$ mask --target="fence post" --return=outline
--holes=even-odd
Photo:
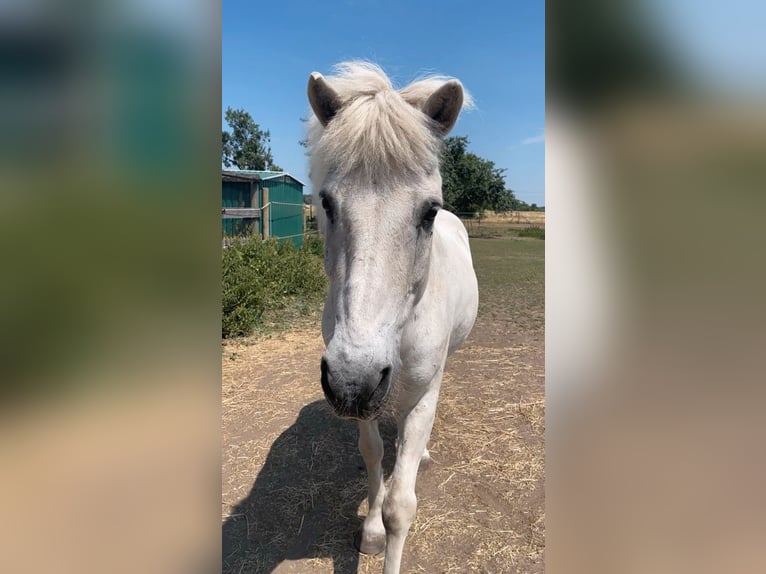
[[[262,222],[263,230],[263,239],[268,239],[270,236],[270,215],[271,207],[269,204],[269,187],[264,187],[262,191],[262,203],[263,207],[261,212],[263,223]]]
[[[245,207],[255,208],[259,207],[257,203],[258,199],[257,190],[257,186],[253,180],[251,180],[250,185],[249,196],[248,201]],[[247,234],[252,235],[257,229],[258,222],[253,223],[251,219],[251,222],[249,226],[245,226],[243,220],[243,228],[247,229]]]

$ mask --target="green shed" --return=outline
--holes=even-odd
[[[224,236],[244,235],[257,233],[262,237],[274,237],[291,240],[297,248],[301,246],[304,232],[303,191],[304,184],[296,178],[285,172],[245,170],[223,170],[222,175],[222,231]]]

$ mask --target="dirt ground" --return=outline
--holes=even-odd
[[[434,462],[417,479],[418,512],[405,546],[402,572],[447,573],[530,573],[543,571],[544,531],[544,422],[543,259],[544,241],[518,238],[501,230],[489,237],[472,239],[475,266],[479,277],[481,302],[478,320],[466,344],[449,359],[429,449]],[[305,318],[307,327],[271,337],[227,342],[223,345],[223,462],[222,479],[223,571],[227,573],[376,573],[382,570],[382,556],[358,555],[351,540],[366,513],[366,471],[357,447],[356,423],[334,417],[324,401],[319,381],[319,364],[323,349],[318,313]],[[386,447],[384,466],[387,477],[394,464],[395,425],[386,419],[381,423]]]

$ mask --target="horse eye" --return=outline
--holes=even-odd
[[[438,212],[441,207],[437,204],[431,204],[427,210],[423,213],[421,225],[427,228],[431,227]]]
[[[426,212],[424,216],[424,221],[433,221],[435,218],[438,212],[439,208],[436,206],[431,206]]]
[[[333,214],[332,205],[330,201],[326,196],[322,196],[321,206],[326,213],[328,219],[332,224],[333,220]]]

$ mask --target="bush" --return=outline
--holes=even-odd
[[[518,230],[518,237],[531,237],[545,240],[545,230],[541,227],[534,226]]]
[[[222,252],[222,337],[247,336],[261,322],[268,311],[283,309],[298,297],[320,299],[326,288],[326,279],[323,272],[321,254],[324,246],[318,248],[320,255],[316,255],[317,247],[315,240],[309,241],[300,249],[296,250],[292,242],[273,239],[264,241],[256,237],[235,238]]]
[[[319,236],[315,235],[306,235],[303,239],[302,249],[304,249],[311,254],[316,256],[323,257],[324,249],[324,243],[323,239]]]

